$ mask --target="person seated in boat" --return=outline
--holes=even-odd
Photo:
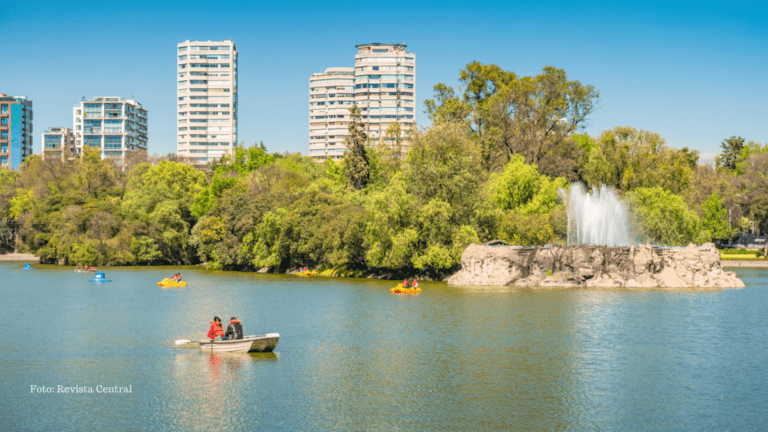
[[[243,339],[243,332],[242,330],[241,321],[236,319],[235,317],[231,317],[227,330],[222,340],[234,340]]]
[[[85,265],[84,268],[84,270],[88,271],[89,269],[89,265]]]
[[[208,333],[207,337],[211,339],[216,339],[217,337],[224,336],[224,333],[220,318],[216,315],[211,323],[210,321],[211,326]]]
[[[178,273],[177,276],[177,281],[181,281],[182,280],[182,276],[181,273]]]
[[[177,275],[175,274],[172,276],[171,276],[170,280],[173,282],[177,281]]]
[[[418,281],[414,280],[412,284],[413,288],[418,288],[419,286],[419,285]]]
[[[403,288],[409,288],[410,286],[410,282],[406,280],[404,280],[402,284]]]
[[[80,271],[80,265],[77,265],[76,267],[76,271]]]

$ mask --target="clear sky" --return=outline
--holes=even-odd
[[[733,135],[768,143],[768,1],[711,2],[539,2],[419,1],[389,2],[339,1],[325,2],[101,1],[0,1],[0,93],[27,96],[33,100],[35,152],[39,154],[42,131],[51,126],[72,126],[72,107],[84,97],[109,96],[133,97],[149,110],[149,152],[158,153],[175,152],[176,104],[176,44],[188,40],[234,40],[239,51],[239,139],[249,145],[262,139],[270,151],[308,151],[308,80],[311,74],[335,66],[354,67],[355,44],[404,42],[416,56],[417,124],[429,125],[422,102],[432,96],[432,87],[440,81],[457,87],[459,70],[471,61],[494,63],[519,75],[533,75],[548,65],[564,69],[569,77],[600,89],[599,107],[589,119],[587,132],[593,135],[622,124],[661,133],[669,145],[714,153],[723,139]]]

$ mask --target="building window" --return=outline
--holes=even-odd
[[[85,133],[93,134],[97,134],[101,133],[101,120],[85,120]]]
[[[87,145],[93,147],[101,147],[101,136],[99,135],[85,135],[84,138],[84,145]]]
[[[122,136],[104,136],[104,150],[117,150],[121,149],[122,145]]]
[[[121,133],[122,131],[122,120],[105,120],[104,123],[104,132],[107,133]]]

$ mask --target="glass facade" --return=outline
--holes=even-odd
[[[101,135],[85,135],[84,138],[84,145],[90,146],[93,147],[101,147],[102,142],[102,138]]]

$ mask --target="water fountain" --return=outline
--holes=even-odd
[[[581,184],[573,183],[567,191],[559,190],[567,206],[568,222],[567,245],[551,245],[529,248],[471,245],[462,253],[461,270],[448,279],[448,285],[470,285],[538,287],[682,288],[686,287],[709,288],[742,288],[744,284],[733,272],[724,272],[720,260],[720,254],[711,242],[700,248],[692,244],[684,248],[658,248],[649,244],[633,245],[630,240],[629,219],[626,207],[614,190],[608,187],[593,188],[590,194]]]
[[[591,194],[579,183],[573,183],[567,192],[561,188],[559,192],[566,202],[568,219],[568,226],[567,245],[630,246],[629,219],[625,206],[614,190],[604,185],[599,189],[593,187]]]

